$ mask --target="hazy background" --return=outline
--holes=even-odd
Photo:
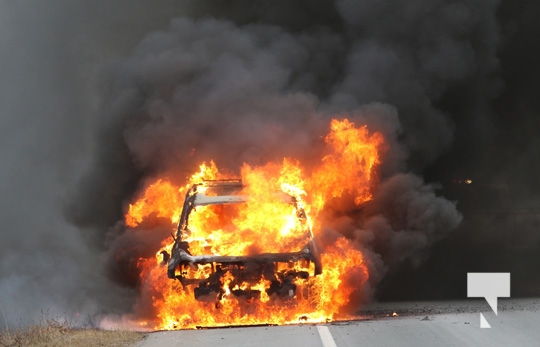
[[[41,309],[57,314],[116,312],[129,311],[135,294],[129,281],[112,281],[106,268],[109,231],[121,217],[123,205],[153,170],[172,170],[175,165],[154,164],[152,153],[166,155],[167,147],[157,146],[148,154],[136,144],[154,109],[145,109],[137,119],[137,100],[154,100],[152,92],[172,81],[196,90],[197,85],[175,80],[185,72],[167,69],[178,60],[152,60],[170,47],[182,47],[181,53],[196,47],[215,47],[204,40],[226,32],[231,42],[240,42],[235,53],[247,62],[245,82],[259,87],[263,97],[276,97],[281,111],[326,114],[343,111],[359,114],[360,119],[378,119],[378,113],[387,116],[385,124],[375,122],[400,144],[386,170],[388,177],[406,171],[440,186],[436,193],[455,202],[464,219],[458,229],[448,228],[432,241],[436,244],[385,273],[375,296],[381,299],[428,299],[465,298],[466,271],[512,271],[512,296],[539,295],[540,211],[538,89],[540,48],[538,44],[540,5],[533,1],[410,1],[406,5],[392,1],[305,1],[293,6],[289,2],[211,1],[76,1],[0,1],[0,217],[2,228],[0,240],[0,304],[9,321],[39,319]],[[212,86],[227,70],[210,59],[195,70],[193,79]],[[241,98],[242,86],[225,85],[212,88],[219,102],[221,89]],[[157,114],[165,114],[183,100],[154,105]],[[412,187],[425,187],[410,176],[398,176]],[[124,103],[132,85],[140,95]],[[264,153],[247,151],[244,158],[264,157]],[[232,46],[224,45],[208,53],[225,52]],[[242,120],[250,120],[250,112],[239,112]],[[208,104],[212,113],[219,109],[220,103]],[[183,16],[201,20],[184,19],[170,24],[172,19]],[[262,112],[264,104],[253,102],[254,109]],[[215,129],[203,128],[201,134],[215,134]],[[366,110],[362,104],[383,103]],[[254,64],[262,59],[269,59],[267,65]],[[470,178],[472,185],[459,183]]]

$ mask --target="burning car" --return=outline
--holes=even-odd
[[[273,297],[289,299],[298,296],[309,295],[303,285],[308,283],[309,279],[322,273],[321,260],[314,240],[309,221],[300,196],[284,189],[270,196],[263,197],[251,194],[246,189],[241,180],[214,180],[193,184],[186,195],[171,253],[163,252],[164,262],[168,262],[167,274],[169,278],[179,280],[184,288],[191,287],[197,300],[220,299],[225,295],[264,300]],[[257,210],[265,211],[267,218],[263,218],[264,222],[245,224],[244,220],[250,218],[252,205],[257,205]],[[265,242],[270,239],[281,244],[277,252],[275,247],[265,249]]]
[[[369,132],[366,126],[357,127],[347,119],[340,120],[332,119],[325,144],[324,156],[305,165],[292,157],[258,166],[243,164],[239,171],[240,179],[222,180],[232,178],[229,172],[221,172],[213,161],[201,163],[199,167],[184,183],[178,180],[180,173],[174,173],[174,182],[159,174],[147,183],[135,201],[131,202],[125,217],[127,232],[153,232],[152,225],[164,236],[170,225],[174,225],[174,236],[161,239],[159,247],[154,239],[155,253],[138,257],[140,299],[135,307],[135,315],[145,319],[140,323],[158,330],[239,325],[280,324],[329,321],[340,315],[351,302],[352,297],[358,298],[370,276],[362,251],[348,238],[339,236],[335,239],[325,238],[324,251],[319,254],[311,231],[328,223],[329,214],[323,212],[327,202],[353,198],[355,204],[359,206],[372,198],[371,191],[377,182],[380,152],[385,146],[382,134]],[[147,224],[137,227],[148,220]]]

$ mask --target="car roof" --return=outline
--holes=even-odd
[[[241,180],[212,180],[210,181],[205,181],[195,185],[197,188],[194,193],[194,198],[191,203],[195,206],[202,206],[220,204],[224,204],[243,203],[250,200],[252,198],[247,195],[242,195],[238,194],[244,186]],[[294,197],[284,192],[278,192],[275,196],[276,200],[280,200],[286,203],[294,203],[295,201]]]

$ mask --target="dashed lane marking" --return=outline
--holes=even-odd
[[[327,326],[317,326],[317,329],[321,339],[323,346],[324,347],[337,347],[337,346]]]

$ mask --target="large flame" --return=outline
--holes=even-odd
[[[247,255],[261,253],[291,252],[300,250],[305,243],[306,232],[312,227],[316,241],[323,221],[319,220],[320,212],[331,199],[349,197],[358,205],[370,200],[377,176],[376,170],[385,141],[380,133],[369,133],[366,126],[357,127],[347,119],[334,120],[330,123],[330,131],[325,139],[327,151],[316,166],[310,165],[309,171],[298,161],[287,157],[280,163],[269,163],[262,167],[254,167],[244,164],[240,176],[245,187],[242,193],[250,198],[243,204],[200,206],[190,215],[189,230],[190,251],[195,254],[230,255]],[[179,281],[168,279],[166,266],[162,264],[162,251],[171,251],[174,240],[170,237],[162,241],[162,248],[156,251],[156,257],[139,259],[141,302],[150,302],[153,309],[152,316],[139,317],[140,324],[155,329],[175,329],[214,326],[258,324],[280,324],[329,321],[342,314],[341,309],[346,306],[353,291],[364,284],[369,276],[362,254],[344,237],[338,238],[334,244],[324,245],[322,259],[323,271],[321,275],[296,279],[297,288],[294,298],[280,299],[268,295],[269,280],[264,277],[256,284],[239,281],[229,272],[223,278],[224,293],[220,298],[211,300],[196,300],[191,286],[183,286]],[[139,199],[130,206],[124,221],[129,228],[135,228],[151,215],[169,218],[174,226],[178,223],[184,197],[191,185],[206,180],[230,178],[220,174],[215,162],[200,165],[200,171],[192,176],[185,186],[176,186],[165,178],[159,178],[149,185]],[[229,291],[232,287],[255,290],[259,295],[255,298],[238,298]],[[276,193],[282,191],[296,198],[297,206],[276,199]],[[209,265],[199,265],[190,270],[194,276],[204,276],[209,270]],[[299,207],[307,213],[307,225],[300,225],[296,214]],[[356,284],[343,280],[352,274],[358,279]],[[305,269],[313,273],[313,268]]]

